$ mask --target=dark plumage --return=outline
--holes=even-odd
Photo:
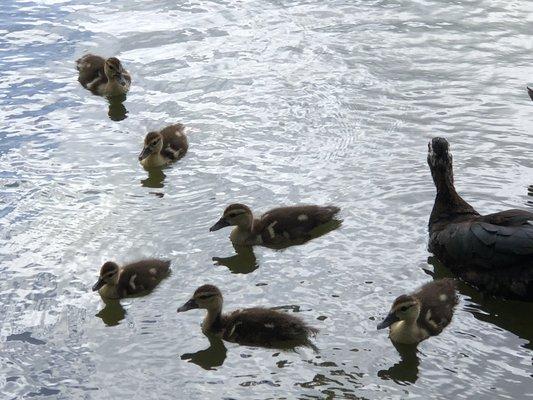
[[[289,348],[297,346],[307,346],[315,348],[308,337],[316,334],[319,330],[308,325],[301,319],[295,316],[268,308],[251,308],[235,311],[229,314],[223,315],[222,310],[223,299],[220,290],[212,285],[203,285],[197,289],[190,300],[178,309],[178,312],[184,312],[193,309],[199,308],[207,310],[207,315],[202,324],[202,330],[206,333],[213,333],[228,341],[246,345],[281,348]]]
[[[511,299],[533,301],[533,212],[514,209],[482,216],[470,205],[457,194],[454,185],[452,163],[448,142],[442,138],[434,138],[429,145],[428,161],[437,191],[436,198],[429,222],[429,248],[452,272],[465,281],[487,293]]]
[[[226,208],[221,218],[209,231],[215,231],[224,227],[232,225],[236,226],[230,237],[233,243],[240,245],[278,245],[290,242],[311,240],[313,230],[333,220],[334,216],[341,210],[335,206],[319,206],[315,205],[283,207],[270,210],[258,218],[254,218],[250,208],[242,204],[232,204]]]
[[[532,101],[533,99],[533,89],[532,89],[529,87],[527,87],[528,94],[531,99]]]
[[[158,132],[149,132],[146,136],[144,142],[144,146],[138,158],[142,165],[148,168],[154,167],[158,167],[169,164],[184,156],[188,149],[188,141],[184,131],[186,127],[182,124],[178,123],[169,126]]]
[[[452,279],[441,279],[441,280],[430,282],[424,285],[416,291],[409,295],[402,295],[395,299],[390,312],[383,322],[378,325],[378,329],[382,329],[390,326],[390,331],[389,336],[391,340],[398,343],[413,344],[439,334],[452,320],[454,309],[458,302],[455,283]]]
[[[170,261],[154,259],[146,259],[126,265],[121,268],[114,262],[107,262],[101,267],[99,279],[91,290],[98,291],[103,297],[110,298],[122,298],[128,296],[140,294],[152,290],[159,284],[161,280],[167,276],[170,270]]]
[[[79,73],[78,81],[82,84],[83,87],[89,90],[94,94],[104,96],[119,96],[127,93],[131,84],[131,76],[123,67],[121,63],[117,58],[113,57],[106,59],[96,55],[91,54],[87,54],[76,61],[76,66]]]

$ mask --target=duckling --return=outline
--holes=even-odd
[[[283,207],[273,209],[265,213],[258,219],[254,217],[250,208],[243,204],[231,204],[225,210],[222,217],[209,230],[215,231],[228,226],[236,226],[231,233],[230,238],[235,245],[278,245],[293,241],[303,242],[312,239],[311,233],[314,229],[331,221],[341,209],[335,206],[319,206],[315,205]]]
[[[223,299],[221,291],[215,286],[207,284],[200,287],[195,291],[191,299],[177,309],[178,313],[194,309],[207,309],[207,314],[201,325],[204,334],[214,334],[227,341],[244,345],[283,348],[290,348],[298,346],[307,346],[316,349],[308,337],[317,334],[319,330],[308,325],[301,319],[289,314],[266,308],[252,308],[237,310],[225,315],[222,314]]]
[[[416,344],[432,336],[438,335],[452,320],[454,309],[458,302],[455,283],[452,279],[446,278],[440,280],[429,282],[410,295],[402,295],[396,298],[387,317],[376,327],[379,329],[390,327],[389,337],[393,342],[405,344]]]
[[[428,146],[428,162],[436,189],[436,197],[428,224],[429,236],[429,250],[447,267],[461,279],[485,293],[509,299],[533,301],[533,212],[517,209],[513,209],[486,215],[481,215],[457,193],[454,184],[452,157],[449,151],[449,144],[446,139],[437,137],[432,139]]]
[[[528,94],[531,99],[532,101],[533,99],[533,89],[531,89],[528,85],[527,88]]]
[[[94,94],[109,97],[125,95],[129,90],[131,83],[131,76],[123,67],[121,63],[117,58],[113,57],[106,59],[96,55],[91,54],[87,54],[76,61],[76,66],[79,73],[78,81],[82,84],[83,87],[89,90]]]
[[[170,261],[166,260],[151,259],[147,259],[126,265],[121,268],[114,262],[109,261],[103,264],[100,271],[100,275],[98,280],[92,288],[93,291],[98,291],[103,298],[117,299],[132,295],[136,295],[153,289],[168,275],[170,268]]]
[[[143,149],[139,155],[138,159],[145,168],[152,168],[167,165],[175,161],[184,156],[188,149],[188,141],[184,132],[185,126],[179,123],[167,127],[158,132],[149,132],[145,137]]]

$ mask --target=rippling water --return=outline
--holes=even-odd
[[[0,392],[3,398],[298,398],[518,398],[532,395],[533,306],[487,299],[461,285],[461,302],[452,325],[440,336],[420,344],[417,354],[396,350],[376,325],[394,297],[447,272],[428,256],[426,226],[435,192],[425,160],[428,139],[439,134],[451,140],[458,189],[481,213],[532,205],[527,189],[533,182],[531,103],[524,86],[533,82],[531,62],[533,2],[475,0],[464,2],[414,1],[217,1],[123,0],[94,2],[50,0],[30,1],[3,0],[0,12],[0,225]],[[315,342],[321,351],[280,352],[209,341],[200,331],[201,311],[177,315],[175,310],[201,283],[217,283],[224,291],[227,309],[253,305],[285,306],[322,330]],[[280,204],[331,203],[342,206],[343,227],[305,245],[278,251],[262,248],[236,258],[226,231],[208,233],[227,203],[244,202],[260,213]],[[104,259],[126,262],[145,256],[170,257],[174,273],[150,296],[105,304],[90,289]],[[86,92],[77,84],[74,60],[88,51],[119,57],[133,76],[133,87],[122,109]],[[135,160],[146,132],[179,121],[189,127],[190,151],[180,162],[160,173],[146,173]]]

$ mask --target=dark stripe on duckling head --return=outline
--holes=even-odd
[[[213,285],[208,284],[198,287],[193,295],[193,299],[202,296],[209,296],[207,297],[216,296],[222,296],[221,291],[215,286]]]

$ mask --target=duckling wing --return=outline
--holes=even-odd
[[[76,67],[79,72],[78,80],[84,88],[91,89],[92,84],[98,79],[103,83],[107,83],[107,77],[105,76],[104,69],[105,59],[99,56],[87,54],[76,61]]]
[[[307,326],[302,320],[292,315],[265,308],[252,308],[244,310],[237,310],[226,317],[226,325],[224,335],[226,340],[244,344],[269,346],[282,342],[299,342],[303,343],[307,342],[309,334],[317,333],[315,329]]]
[[[170,261],[153,259],[149,259],[136,262],[125,266],[120,274],[118,286],[119,290],[123,290],[128,295],[138,294],[155,288],[160,282],[164,278],[168,275],[170,267]]]
[[[340,211],[339,207],[331,206],[300,206],[276,208],[269,211],[262,216],[258,225],[255,229],[262,234],[267,241],[277,237],[292,240],[301,238],[307,234],[315,228],[332,220],[336,213]]]
[[[453,315],[454,309],[458,302],[455,280],[446,278],[432,282],[425,285],[413,294],[420,300],[421,306],[421,310],[417,323],[432,335],[437,335],[451,322]]]
[[[183,124],[178,123],[178,124],[171,125],[161,130],[160,133],[163,137],[163,151],[165,156],[171,159],[176,159],[184,155],[188,148],[188,141],[186,136],[184,132],[185,128]]]

